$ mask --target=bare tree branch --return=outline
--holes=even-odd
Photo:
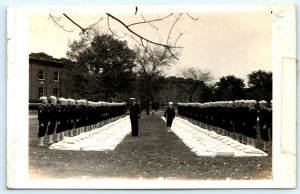
[[[151,24],[151,22],[147,22],[142,14],[141,15],[141,16],[145,23],[146,22],[147,23],[152,27],[158,31],[158,28]]]
[[[116,21],[128,30],[131,34],[140,39],[140,41],[135,41],[137,42],[147,50],[147,46],[144,45],[145,41],[148,45],[148,43],[166,48],[164,49],[169,52],[172,57],[178,60],[179,60],[176,53],[175,54],[173,49],[184,48],[176,45],[181,36],[182,37],[183,33],[180,33],[178,37],[175,40],[175,44],[173,45],[169,44],[169,42],[171,38],[171,34],[175,26],[184,13],[180,13],[179,15],[175,15],[172,13],[164,17],[156,19],[148,20],[146,20],[144,16],[141,14],[143,21],[133,23],[129,24],[125,24],[123,21],[116,17],[108,13],[106,13],[107,17],[108,29],[113,35],[119,38],[123,38],[128,35],[127,34],[127,33],[123,36],[118,35],[115,31],[111,28],[110,19],[112,19]],[[155,26],[151,23],[156,22],[158,22],[166,19],[170,17],[174,17],[175,19],[168,33],[166,44],[156,42],[145,37],[141,35],[131,28],[133,26],[141,24],[147,24],[154,28],[154,29],[159,30],[158,27]],[[100,20],[86,28],[83,27],[70,18],[67,14],[63,13],[63,17],[64,16],[79,28],[83,34],[89,34],[88,31],[90,29],[97,24],[102,20],[103,20],[103,16]],[[60,18],[55,18],[51,17],[54,22],[58,25],[64,30],[68,32],[70,32],[69,31],[65,29],[57,22]],[[198,20],[199,19],[193,17],[187,13],[186,14],[190,19],[194,20]]]
[[[194,20],[198,20],[200,18],[195,18],[190,15],[186,12],[186,14],[190,19]]]
[[[56,21],[58,21],[62,18],[61,17],[57,18],[59,17],[55,17],[50,14],[49,15],[50,17],[55,23],[57,25],[62,29],[67,32],[73,32],[73,30],[68,30],[64,28],[65,27],[61,25]]]
[[[180,74],[185,78],[187,79],[191,79],[201,81],[207,84],[213,80],[213,77],[210,71],[206,70],[199,69],[191,67],[187,68],[184,68],[180,70]]]
[[[53,16],[51,17],[57,20],[55,21],[59,21],[61,19],[61,15],[60,17],[57,17],[53,15],[49,14],[49,15]]]
[[[103,18],[102,16],[98,21],[91,25],[84,29],[87,29],[85,30],[90,29],[104,19]]]
[[[113,35],[119,38],[123,38],[127,35],[125,35],[122,37],[113,32],[112,28],[111,30],[109,19],[110,18],[108,15],[107,20],[107,22],[109,30]]]
[[[178,84],[179,87],[186,92],[189,96],[189,101],[192,102],[193,97],[197,89],[209,84],[213,79],[213,77],[210,71],[204,70],[197,68],[190,67],[188,68],[184,68],[180,70],[181,77],[185,78],[189,84],[183,84],[185,85]]]
[[[176,16],[176,19],[172,26],[171,27],[168,34],[167,41],[167,45],[170,38],[171,33],[175,25],[178,21],[179,19],[182,15],[182,14],[181,12],[177,18]]]
[[[145,21],[145,20],[142,22],[138,22],[127,25],[128,27],[140,24],[149,23],[154,22],[161,21],[173,15],[173,13],[170,14],[162,18],[156,19]]]
[[[175,47],[168,45],[163,44],[152,41],[140,35],[135,32],[123,22],[119,19],[108,13],[106,13],[107,15],[115,20],[121,24],[130,32],[136,36],[144,40],[145,41],[146,41],[155,45],[161,46],[165,48],[183,48],[181,47]]]
[[[87,33],[86,32],[86,29],[85,29],[75,22],[68,16],[64,13],[62,14],[74,24],[82,30],[83,34]]]
[[[184,33],[180,33],[180,34],[177,38],[174,45],[176,46],[177,42],[179,39],[183,34]]]
[[[181,47],[175,46],[171,46],[167,44],[163,44],[152,41],[138,34],[137,33],[130,29],[131,28],[119,19],[108,13],[105,13],[108,15],[108,19],[110,17],[112,18],[121,24],[130,32],[141,39],[142,46],[143,44],[143,40],[147,42],[151,43],[155,45],[161,46],[168,50],[171,55],[176,59],[179,60],[176,56],[171,50],[171,48],[183,48]],[[178,21],[182,14],[180,14],[177,18],[175,22],[173,23],[172,27],[169,32],[168,37],[169,37],[174,26],[177,21]],[[170,13],[169,17],[171,15]],[[168,44],[168,41],[167,42]]]
[[[179,60],[178,56],[177,58],[176,55],[170,50],[172,49],[168,48],[167,49],[172,56],[176,59]]]

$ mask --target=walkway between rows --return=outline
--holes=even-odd
[[[48,161],[48,166],[39,161],[32,161],[33,169],[40,169],[40,172],[33,171],[38,174],[43,173],[53,174],[56,177],[108,177],[141,178],[155,178],[162,177],[168,179],[186,178],[199,179],[255,179],[270,176],[271,165],[269,157],[225,157],[221,156],[213,157],[201,157],[194,152],[174,133],[167,133],[166,124],[161,115],[149,116],[143,114],[143,118],[139,120],[139,137],[132,137],[130,133],[127,133],[123,140],[112,150],[96,151],[81,151],[57,150],[49,149],[48,153],[43,153],[44,157],[51,158],[55,158],[55,161]],[[179,125],[175,123],[174,127]]]
[[[195,153],[199,156],[203,156],[214,157],[218,155],[234,157],[259,156],[267,156],[267,154],[260,150],[252,146],[243,144],[229,137],[218,134],[216,132],[207,130],[200,127],[184,119],[178,117],[173,121],[172,131]],[[74,137],[67,137],[62,141],[52,145],[50,149],[68,150],[87,151],[111,151],[115,149],[117,145],[121,142],[126,135],[131,134],[131,128],[129,116],[126,116],[108,124],[90,131],[81,134]],[[148,117],[146,126],[141,126],[140,137],[133,137],[142,141],[134,141],[144,145],[142,142],[150,142],[156,145],[162,144],[165,147],[172,146],[173,142],[167,142],[171,136],[171,132],[166,134],[166,128],[162,126],[154,126],[158,122],[162,122],[156,117]],[[144,136],[150,138],[150,140],[144,140]],[[166,121],[162,115],[161,119]]]

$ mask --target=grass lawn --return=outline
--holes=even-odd
[[[46,147],[37,147],[37,134],[38,122],[36,117],[30,116],[29,139],[29,171],[31,179],[54,178],[99,178],[103,177],[110,178],[116,177],[121,178],[138,178],[151,179],[161,177],[170,179],[223,180],[230,178],[231,180],[250,179],[272,179],[272,154],[266,157],[223,157],[219,156],[214,158],[208,157],[200,157],[195,154],[173,133],[167,133],[165,123],[160,117],[160,115],[152,116],[143,115],[139,122],[139,137],[126,136],[120,144],[112,151],[101,152],[93,151],[71,151],[51,150]],[[47,136],[44,141],[47,143]]]

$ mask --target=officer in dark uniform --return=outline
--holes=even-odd
[[[38,108],[38,119],[39,123],[38,136],[39,141],[38,146],[41,147],[45,145],[43,143],[45,134],[46,134],[49,123],[48,113],[47,98],[48,97],[42,96],[44,97],[40,97],[40,99],[42,102],[42,103]]]
[[[141,114],[140,108],[138,104],[136,103],[136,99],[134,98],[130,98],[130,100],[132,104],[130,108],[130,116],[132,131],[132,136],[138,136],[138,119],[140,118]]]
[[[175,117],[175,111],[173,107],[173,103],[171,102],[169,102],[169,107],[167,107],[164,113],[164,118],[165,116],[167,123],[166,121],[167,125],[167,132],[169,133],[171,132],[171,128],[173,120]]]

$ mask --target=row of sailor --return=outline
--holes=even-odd
[[[38,122],[39,120],[38,139],[39,139],[38,146],[44,146],[44,138],[47,134],[49,138],[48,143],[50,145],[56,142],[63,140],[67,136],[72,137],[84,132],[92,130],[110,122],[114,120],[122,115],[126,112],[126,103],[111,103],[99,101],[99,102],[88,101],[84,99],[75,100],[70,98],[58,98],[58,99],[54,96],[50,96],[50,103],[48,103],[48,98],[44,96],[39,99],[43,102],[38,108]]]

